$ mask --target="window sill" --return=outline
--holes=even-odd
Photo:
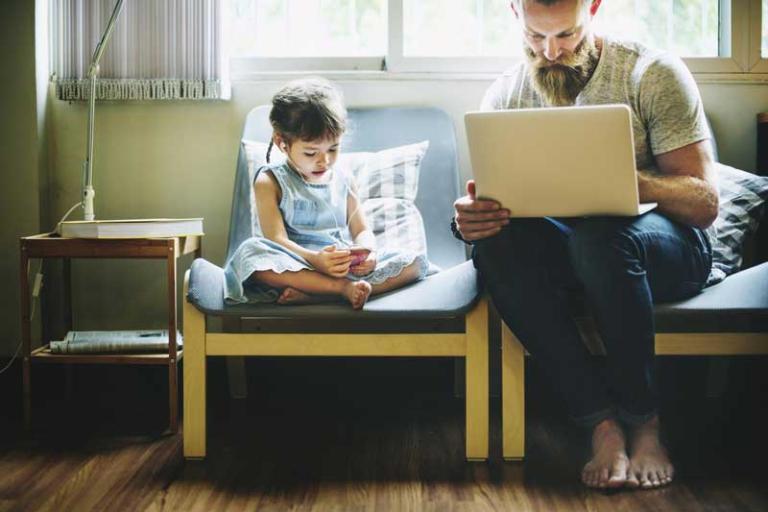
[[[336,81],[445,81],[468,82],[478,81],[487,82],[495,80],[502,72],[444,72],[378,71],[367,70],[361,71],[317,70],[313,71],[266,71],[241,73],[233,74],[231,78],[233,83],[250,83],[287,81],[296,78],[321,75],[328,79]],[[750,84],[768,84],[768,72],[730,73],[692,73],[697,83]]]

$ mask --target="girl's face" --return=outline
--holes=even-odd
[[[328,180],[330,176],[330,171],[337,159],[340,142],[340,138],[330,138],[311,141],[296,140],[290,144],[279,142],[277,144],[287,156],[290,164],[308,182],[320,183]]]

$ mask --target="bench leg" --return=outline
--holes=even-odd
[[[226,358],[226,362],[229,388],[230,399],[247,399],[247,372],[245,366],[245,357],[240,357],[231,356]]]
[[[184,286],[183,331],[184,351],[183,355],[184,367],[183,387],[184,393],[183,438],[183,452],[185,458],[203,458],[206,454],[206,352],[205,346],[206,328],[205,315],[198,310],[186,300],[188,289],[189,272],[186,273]]]
[[[525,453],[525,424],[524,369],[525,352],[520,342],[502,320],[502,451],[504,460],[523,460]]]
[[[466,458],[471,461],[482,461],[487,460],[489,447],[489,354],[488,331],[488,303],[487,299],[482,299],[466,316]]]

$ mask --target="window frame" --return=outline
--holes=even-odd
[[[768,2],[768,0],[750,0],[749,25],[749,64],[748,68],[750,73],[768,73],[768,56],[762,56],[762,6],[763,2]]]
[[[465,57],[407,57],[403,55],[404,40],[403,29],[403,0],[387,0],[388,34],[387,56],[357,57],[243,57],[231,59],[230,63],[233,79],[246,79],[257,75],[272,74],[326,72],[340,72],[346,75],[358,73],[368,78],[374,75],[385,77],[392,76],[432,76],[497,74],[508,68],[516,62],[516,57],[481,58]],[[693,74],[702,81],[736,81],[751,80],[768,81],[768,68],[768,59],[761,57],[762,0],[720,0],[720,57],[688,57],[682,59]]]

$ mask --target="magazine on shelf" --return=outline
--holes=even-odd
[[[156,329],[158,330],[112,331],[68,331],[63,340],[50,342],[50,352],[56,354],[106,353],[167,352],[169,347],[168,330]],[[182,335],[177,331],[176,339],[177,349],[182,347]]]
[[[59,224],[57,231],[61,237],[70,238],[130,238],[167,237],[203,235],[203,218],[170,219],[136,219],[81,221],[66,221]]]

